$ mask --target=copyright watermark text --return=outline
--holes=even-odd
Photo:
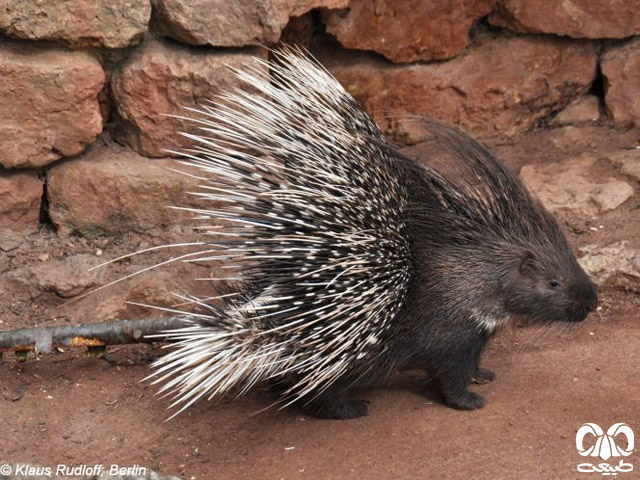
[[[58,464],[54,466],[37,466],[25,463],[18,463],[16,464],[0,464],[0,475],[45,476],[50,476],[54,475],[62,477],[67,476],[98,476],[105,472],[110,475],[131,476],[139,476],[147,474],[148,469],[139,465],[127,466],[123,466],[116,464],[112,464],[108,465],[100,464],[89,465],[83,464],[74,465]]]

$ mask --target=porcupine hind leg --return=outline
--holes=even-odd
[[[349,419],[361,417],[367,415],[369,402],[367,400],[355,399],[350,398],[346,392],[335,389],[331,389],[308,401],[301,401],[300,405],[303,410],[310,415],[318,418],[333,419]]]

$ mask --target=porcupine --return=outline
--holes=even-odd
[[[238,88],[201,107],[189,110],[200,132],[187,135],[196,146],[181,153],[185,163],[199,170],[203,208],[192,210],[212,239],[198,255],[203,260],[232,260],[242,278],[235,291],[222,297],[224,306],[198,301],[207,313],[184,314],[185,327],[167,333],[177,348],[156,361],[155,382],[166,382],[160,390],[173,396],[181,411],[200,398],[244,393],[261,381],[277,385],[282,405],[297,404],[312,415],[327,418],[354,418],[367,414],[368,402],[349,397],[352,388],[373,383],[404,367],[426,370],[446,404],[461,410],[483,407],[484,397],[467,389],[470,382],[492,381],[494,372],[479,367],[480,354],[493,332],[514,317],[527,322],[578,322],[597,305],[597,290],[576,261],[566,236],[552,215],[529,193],[516,176],[482,145],[458,130],[435,122],[425,122],[443,159],[439,167],[419,164],[401,154],[383,135],[378,126],[327,70],[305,52],[287,48],[273,52],[270,61],[260,61],[267,72],[251,67],[235,73],[249,89]]]

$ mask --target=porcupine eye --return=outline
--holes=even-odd
[[[548,284],[548,286],[552,289],[557,289],[561,287],[561,283],[555,280],[551,280]]]

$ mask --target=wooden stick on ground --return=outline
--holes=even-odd
[[[184,326],[184,322],[174,317],[166,317],[162,318],[149,318],[134,320],[118,320],[100,323],[33,328],[9,331],[0,331],[0,355],[4,352],[14,351],[21,358],[29,351],[34,351],[38,354],[51,352],[53,348],[67,346],[103,347],[107,345],[160,342],[164,341],[162,337],[149,338],[148,336],[154,334]]]

